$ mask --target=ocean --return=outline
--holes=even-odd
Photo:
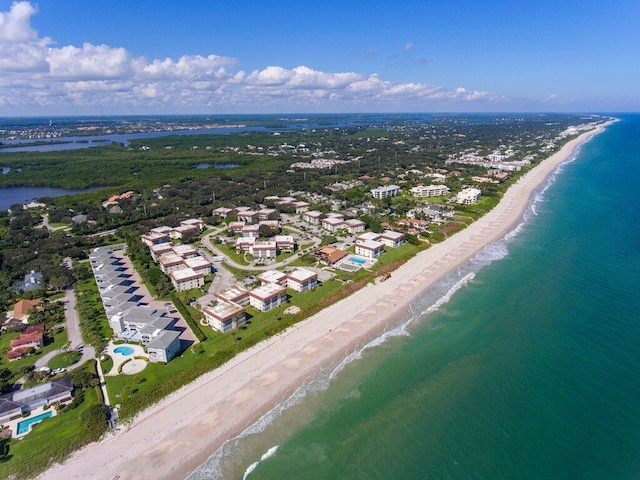
[[[486,248],[469,264],[445,279],[416,303],[402,321],[305,385],[236,439],[231,441],[188,478],[195,480],[219,478],[275,479],[636,479],[640,477],[640,190],[640,115],[627,115],[583,147],[540,188],[522,224],[502,241]]]

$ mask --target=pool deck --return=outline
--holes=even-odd
[[[129,359],[132,359],[136,356],[142,356],[148,359],[148,356],[143,347],[135,344],[115,344],[111,342],[107,345],[106,352],[113,360],[113,366],[111,370],[104,375],[107,376],[115,376],[119,375],[119,366]],[[120,347],[130,347],[134,352],[130,355],[124,355],[114,351]]]
[[[21,417],[8,421],[4,422],[3,426],[10,428],[13,438],[21,438],[28,434],[36,423],[32,424],[27,431],[19,435],[17,433],[18,425],[19,423],[47,412],[51,412],[53,417],[57,415],[57,411],[53,407],[46,409],[42,406],[35,409],[30,412],[30,416],[25,418]]]

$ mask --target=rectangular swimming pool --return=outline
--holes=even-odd
[[[49,411],[36,416],[28,418],[22,421],[17,424],[17,430],[16,434],[19,435],[25,434],[29,431],[29,427],[33,424],[38,423],[47,418],[52,417],[53,413]]]
[[[366,260],[351,256],[349,259],[350,262],[362,265],[366,264]]]

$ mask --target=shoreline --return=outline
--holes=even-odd
[[[464,230],[420,253],[398,268],[386,282],[367,286],[283,332],[241,353],[222,366],[202,376],[151,406],[134,418],[129,426],[108,436],[98,443],[91,444],[72,455],[65,463],[53,466],[38,478],[99,478],[112,479],[119,474],[121,480],[153,478],[164,479],[184,478],[203,463],[229,439],[238,435],[318,372],[397,321],[406,312],[413,301],[446,275],[465,264],[485,247],[501,239],[519,224],[530,203],[531,196],[557,166],[567,160],[577,148],[605,129],[612,122],[607,122],[567,143],[560,150],[528,172],[508,189],[497,206]]]

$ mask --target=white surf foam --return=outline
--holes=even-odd
[[[268,451],[264,454],[263,454],[260,460],[251,464],[246,470],[243,477],[243,480],[246,480],[249,474],[253,472],[258,465],[263,461],[267,459],[275,454],[278,448],[278,446],[274,446],[267,450]]]

